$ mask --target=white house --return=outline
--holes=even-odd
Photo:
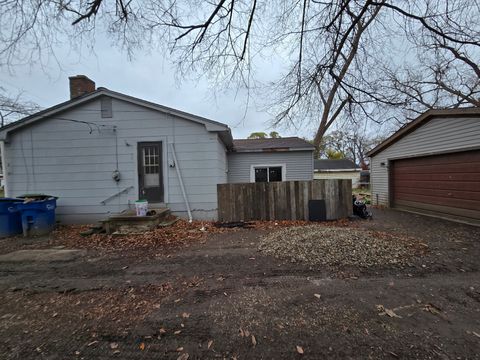
[[[362,169],[358,166],[352,161],[347,159],[316,159],[314,162],[314,179],[348,179],[352,180],[352,188],[357,188],[360,184],[360,174]]]
[[[233,141],[229,127],[222,123],[156,104],[103,88],[95,89],[95,83],[84,75],[70,77],[70,100],[0,128],[0,142],[5,181],[5,196],[19,196],[26,193],[43,193],[58,197],[57,217],[64,222],[89,223],[130,208],[137,199],[145,199],[154,204],[169,207],[173,213],[186,217],[189,210],[196,219],[215,219],[217,215],[217,184],[229,182],[308,180],[313,178],[313,146],[299,138],[274,139],[267,145],[261,140],[248,140],[249,150],[242,147],[242,142]]]

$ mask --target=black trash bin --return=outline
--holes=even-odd
[[[309,214],[309,221],[325,221],[327,220],[326,213],[326,205],[325,200],[309,200],[308,204]]]

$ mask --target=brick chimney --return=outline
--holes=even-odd
[[[70,95],[70,99],[72,99],[94,91],[96,90],[95,86],[95,82],[90,79],[84,75],[77,75],[75,76],[69,77]]]

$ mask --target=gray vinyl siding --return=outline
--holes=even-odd
[[[285,164],[286,170],[286,181],[301,180],[313,180],[313,151],[291,151],[287,152],[250,152],[228,153],[228,183],[247,183],[251,182],[250,174],[252,165]]]
[[[379,165],[383,162],[387,165],[389,160],[427,155],[480,148],[480,118],[435,118],[421,126],[392,145],[371,158],[371,168],[372,202],[376,205],[383,205],[388,206],[389,201],[388,172],[388,167]]]
[[[162,141],[163,150],[164,201],[175,214],[186,216],[186,209],[175,167],[180,169],[194,218],[201,219],[215,219],[217,215],[217,200],[216,183],[226,181],[225,165],[226,161],[225,147],[215,132],[208,132],[204,125],[119,100],[112,99],[112,118],[101,118],[101,98],[23,128],[12,134],[5,145],[5,152],[8,196],[16,196],[26,193],[47,193],[59,197],[57,213],[60,220],[66,222],[89,223],[132,207],[138,198],[137,143],[144,141]],[[134,187],[102,206],[101,202],[110,196],[130,186]],[[116,168],[117,160],[122,179],[117,183],[112,180],[112,173]],[[174,144],[178,162],[175,166],[169,143]],[[67,120],[69,119],[92,122],[97,125],[91,125]]]

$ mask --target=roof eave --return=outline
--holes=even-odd
[[[233,147],[233,139],[232,134],[230,129],[227,130],[218,132],[218,135],[220,139],[223,143],[227,149],[227,150],[231,151]]]
[[[468,108],[448,109],[429,110],[419,116],[402,128],[398,130],[389,137],[384,141],[373,149],[366,153],[366,156],[372,157],[384,150],[420,126],[427,122],[433,118],[438,117],[461,116],[480,116],[480,107],[472,107]]]
[[[6,125],[0,129],[0,141],[6,141],[7,137],[10,132],[22,127],[27,126],[32,123],[44,118],[47,118],[57,113],[67,110],[73,106],[77,106],[94,98],[100,95],[103,90],[97,90],[93,92],[64,102],[53,106],[28,116]]]
[[[5,141],[9,133],[21,127],[27,126],[32,123],[41,119],[49,117],[53,115],[92,100],[93,99],[100,96],[107,96],[135,104],[141,106],[196,122],[204,125],[208,132],[225,132],[230,134],[224,136],[227,146],[233,146],[233,140],[230,129],[226,124],[221,123],[195,115],[140,99],[104,88],[99,88],[93,92],[84,95],[53,106],[0,128],[0,141]]]
[[[301,151],[314,151],[314,148],[272,148],[270,149],[233,149],[233,152],[243,153],[246,152],[282,152]]]

